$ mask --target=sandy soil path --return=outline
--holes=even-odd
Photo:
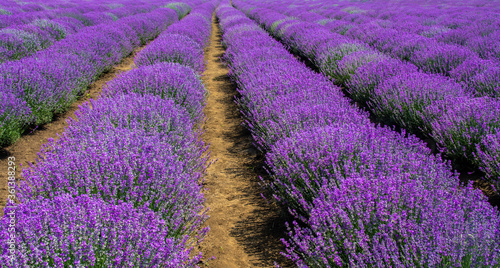
[[[202,76],[209,93],[205,110],[206,120],[202,138],[206,143],[210,143],[211,159],[217,161],[209,166],[205,180],[205,188],[206,206],[210,208],[208,213],[210,217],[205,224],[210,226],[210,230],[200,249],[206,259],[215,255],[216,259],[205,262],[206,266],[226,268],[235,267],[273,267],[275,261],[284,267],[291,266],[279,253],[285,249],[279,239],[284,235],[284,221],[280,215],[277,208],[267,203],[260,195],[262,189],[258,184],[260,175],[264,174],[262,167],[262,159],[252,145],[252,139],[250,133],[241,125],[242,119],[233,98],[237,93],[234,85],[229,80],[227,67],[223,65],[219,58],[223,55],[224,49],[221,44],[221,33],[214,15],[212,26],[212,33],[210,46],[205,49],[206,70]]]

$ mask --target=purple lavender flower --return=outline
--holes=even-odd
[[[70,126],[59,140],[45,145],[38,163],[23,171],[25,180],[18,194],[20,200],[31,199],[37,196],[52,198],[62,193],[95,195],[104,200],[114,203],[122,200],[130,203],[137,207],[147,207],[157,212],[174,226],[172,231],[182,231],[182,222],[191,222],[185,217],[193,217],[200,208],[203,199],[200,190],[199,180],[204,168],[203,145],[192,132],[194,128],[188,115],[182,108],[177,106],[170,100],[163,100],[155,96],[126,95],[92,102],[92,109],[88,106],[83,108],[76,121],[71,121]]]
[[[417,72],[411,73],[403,73],[394,76],[379,84],[373,91],[374,95],[369,104],[375,114],[381,118],[385,118],[403,127],[413,133],[421,133],[425,135],[431,133],[432,129],[431,123],[437,118],[448,110],[455,106],[457,102],[467,101],[471,97],[460,85],[445,77]]]
[[[351,79],[347,82],[347,86],[346,90],[350,93],[350,97],[358,101],[365,103],[374,97],[374,89],[381,83],[396,75],[401,75],[407,73],[413,73],[417,71],[417,67],[415,66],[401,61],[388,58],[378,58],[361,66],[351,75]]]
[[[74,197],[70,195],[62,195],[50,200],[41,198],[24,202],[14,207],[7,207],[2,221],[2,227],[0,231],[0,239],[2,243],[2,261],[5,267],[37,266],[41,267],[84,266],[129,267],[167,267],[194,266],[200,259],[201,255],[190,256],[192,249],[189,244],[189,236],[182,236],[178,238],[167,236],[170,230],[163,220],[155,213],[146,209],[138,209],[127,203],[122,202],[111,204],[100,199],[85,195]],[[9,263],[9,240],[15,245],[14,261]],[[15,237],[8,231],[11,215],[15,217]]]
[[[34,118],[29,107],[26,102],[19,98],[18,98],[13,94],[2,89],[0,89],[0,145],[2,146],[10,144],[16,141],[20,136],[24,129],[34,122]]]
[[[470,159],[474,159],[474,155],[477,145],[481,143],[483,138],[487,135],[498,132],[500,124],[500,105],[498,100],[485,97],[473,98],[465,101],[457,102],[444,113],[432,122],[432,127],[433,131],[431,135],[442,149],[444,153],[462,163],[468,163]]]
[[[496,192],[499,192],[500,186],[500,131],[496,129],[496,133],[490,134],[484,136],[480,144],[477,145],[477,152],[474,154],[476,162],[482,171],[486,174],[486,178],[495,188]]]
[[[164,99],[171,99],[188,110],[193,118],[200,118],[204,105],[204,101],[207,93],[198,75],[189,67],[176,63],[164,62],[135,69],[121,75],[107,84],[104,90],[103,94],[107,96],[113,96],[117,94],[124,94],[137,93],[143,95],[156,95]]]
[[[201,46],[189,37],[183,35],[166,33],[161,35],[138,54],[135,60],[136,65],[140,66],[151,65],[162,62],[174,62],[188,66],[200,73],[204,71],[203,54],[203,50]]]

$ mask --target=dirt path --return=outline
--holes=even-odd
[[[122,60],[119,64],[115,66],[109,71],[101,75],[99,79],[90,85],[84,95],[74,103],[72,104],[67,112],[56,116],[52,122],[39,127],[30,133],[24,135],[12,145],[2,149],[0,147],[0,170],[1,174],[0,195],[0,216],[3,216],[3,209],[7,200],[7,176],[6,176],[8,168],[8,157],[15,157],[16,171],[16,180],[20,179],[21,170],[20,165],[27,167],[29,162],[34,162],[41,149],[42,145],[46,143],[48,138],[56,138],[58,133],[62,133],[67,125],[67,119],[74,116],[75,111],[79,110],[79,106],[90,99],[94,99],[98,98],[105,83],[115,78],[119,73],[127,71],[135,67],[134,62],[134,58],[137,53],[143,49],[146,45],[135,49],[133,53]]]
[[[262,169],[262,160],[252,146],[252,139],[249,132],[241,125],[242,121],[241,116],[234,101],[234,97],[237,93],[233,84],[229,81],[228,70],[219,59],[223,54],[224,50],[221,44],[221,37],[217,22],[214,15],[212,26],[212,34],[209,47],[205,51],[206,69],[203,79],[209,93],[205,109],[206,121],[202,138],[206,143],[210,143],[211,158],[218,161],[209,166],[205,180],[205,188],[206,206],[210,208],[209,215],[206,225],[210,226],[210,230],[200,249],[206,259],[215,255],[216,259],[205,262],[207,266],[224,268],[235,267],[273,267],[275,261],[286,268],[291,265],[278,253],[284,249],[279,239],[284,235],[284,221],[280,216],[277,208],[267,203],[260,195],[262,191],[259,185],[259,175],[263,174]]]

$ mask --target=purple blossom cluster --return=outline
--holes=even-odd
[[[140,52],[134,62],[139,66],[151,65],[162,62],[169,62],[178,63],[189,67],[200,73],[204,71],[203,49],[207,44],[209,40],[211,28],[211,15],[207,12],[211,7],[212,11],[215,7],[213,3],[209,2],[202,5],[196,10],[189,14],[186,18],[169,28],[161,34],[150,45]]]
[[[417,1],[410,6],[406,6],[407,10],[397,16],[387,17],[387,1],[373,1],[373,4],[366,5],[359,3],[355,5],[346,5],[339,0],[336,7],[330,2],[322,2],[313,4],[295,0],[293,7],[289,8],[290,1],[273,1],[266,3],[266,7],[285,15],[294,17],[308,22],[321,24],[336,33],[364,43],[379,51],[396,58],[410,62],[419,67],[422,71],[450,76],[458,82],[462,82],[477,94],[498,97],[500,93],[498,79],[495,75],[488,77],[487,73],[497,72],[500,67],[498,50],[495,52],[499,38],[495,39],[500,31],[498,20],[498,15],[485,8],[478,8],[475,16],[467,18],[474,27],[470,28],[461,22],[459,26],[447,20],[446,16],[453,11],[439,12],[439,18],[431,16],[428,21],[424,18],[430,15],[425,13],[432,9],[439,10],[442,6],[433,6],[429,8],[427,3]],[[492,45],[488,52],[462,44],[468,42],[448,42],[431,38],[445,32],[454,37],[476,36],[469,44],[475,43]],[[460,72],[464,65],[470,65],[463,61],[473,61],[481,67],[467,79],[458,79],[450,74]],[[452,16],[468,17],[471,7],[459,10]],[[401,9],[405,4],[393,0],[393,10]],[[419,15],[409,15],[407,11],[421,8]],[[469,28],[466,35],[462,36],[463,31],[452,31],[460,27]],[[480,6],[489,4],[482,0]],[[450,8],[454,8],[458,4],[452,3]],[[479,79],[484,83],[477,83]]]
[[[458,176],[439,156],[434,156],[424,143],[414,136],[371,124],[367,114],[354,106],[343,95],[339,87],[333,85],[326,77],[311,70],[287,51],[297,49],[291,42],[309,42],[306,50],[299,50],[302,55],[312,55],[323,46],[332,48],[340,58],[360,50],[356,43],[334,48],[332,44],[338,40],[319,39],[330,31],[309,33],[309,37],[317,35],[318,39],[278,37],[282,40],[293,40],[285,46],[276,41],[243,13],[226,3],[216,9],[223,35],[223,43],[227,48],[225,58],[241,96],[237,101],[258,147],[266,153],[266,162],[270,178],[263,181],[274,193],[274,198],[296,218],[289,228],[289,238],[283,240],[287,248],[286,255],[300,267],[486,267],[500,264],[500,213],[487,202],[480,191],[470,185],[460,186]],[[274,19],[276,13],[239,1],[231,2],[277,34],[286,31],[299,31],[295,21],[282,17]],[[432,99],[433,94],[422,95],[424,100]],[[356,66],[355,61],[345,61],[345,65]],[[387,91],[399,85],[387,84]],[[407,83],[411,85],[413,77],[407,76]]]
[[[18,198],[22,201],[41,196],[50,199],[63,193],[67,193],[76,196],[85,194],[94,196],[108,202],[113,203],[124,201],[139,208],[144,207],[156,212],[166,220],[173,234],[182,232],[186,222],[197,222],[196,216],[201,207],[203,199],[200,193],[201,186],[197,182],[201,180],[205,161],[202,154],[206,151],[195,132],[194,123],[184,107],[177,105],[170,99],[162,99],[158,96],[151,94],[140,95],[132,93],[99,99],[83,107],[75,119],[57,141],[50,141],[41,152],[39,161],[23,172],[24,180],[18,190]]]
[[[82,9],[80,5],[75,8],[63,8],[55,10],[51,10],[52,16],[45,18],[39,18],[27,23],[22,23],[16,24],[0,29],[0,62],[19,59],[32,54],[37,51],[49,47],[55,42],[77,32],[87,26],[95,26],[101,24],[108,24],[121,18],[135,15],[139,13],[150,12],[159,7],[158,3],[135,3],[122,7],[113,9],[105,5],[101,8],[87,8],[90,3],[85,3]],[[3,16],[8,18],[12,16]]]
[[[500,189],[500,132],[496,132],[495,134],[489,134],[484,137],[481,142],[477,147],[476,159],[483,172],[485,172],[488,177],[493,183],[496,190]]]
[[[373,1],[369,3],[357,3],[356,5],[340,2],[310,6],[301,7],[341,22],[346,22],[353,26],[369,23],[387,28],[419,35],[447,44],[456,44],[468,48],[477,53],[481,57],[486,59],[498,57],[498,50],[494,45],[498,40],[498,31],[500,27],[498,23],[498,6],[488,1],[476,1],[472,4],[468,1],[441,1],[430,4],[422,1],[405,2],[385,1]]]
[[[17,197],[20,203],[6,209],[0,230],[1,254],[3,264],[7,267],[22,267],[29,266],[52,267],[72,266],[79,267],[195,267],[201,258],[201,253],[194,252],[194,246],[201,242],[208,228],[201,228],[201,223],[207,218],[203,206],[202,181],[208,156],[207,147],[200,139],[200,125],[203,119],[202,110],[206,93],[199,76],[191,68],[175,63],[159,63],[154,65],[142,67],[121,75],[107,86],[104,96],[81,106],[74,119],[69,120],[69,126],[57,140],[52,139],[43,148],[36,162],[23,170],[23,180],[19,186]],[[15,243],[16,247],[14,262],[10,262],[8,222],[12,213],[17,218]],[[211,15],[217,2],[197,6],[200,14]]]
[[[0,137],[4,138],[3,143],[12,143],[19,138],[20,135],[24,130],[27,122],[29,124],[34,122],[34,118],[28,105],[24,100],[18,98],[13,94],[9,92],[3,92],[0,95],[0,103],[2,103],[0,110]]]
[[[198,74],[191,68],[174,62],[160,62],[160,63],[131,70],[125,75],[120,76],[108,83],[103,91],[103,95],[111,97],[117,95],[135,93],[142,95],[154,94],[164,99],[172,99],[177,104],[185,107],[194,119],[199,118],[203,115],[202,111],[206,92],[203,86],[198,82],[200,78]]]
[[[458,166],[464,165],[485,170],[483,162],[477,158],[477,147],[487,135],[496,137],[496,133],[500,131],[500,124],[498,114],[500,103],[497,98],[485,96],[480,97],[469,87],[456,81],[467,80],[478,85],[483,85],[491,92],[496,92],[499,71],[494,60],[485,60],[471,54],[466,48],[453,44],[427,42],[425,37],[411,38],[409,33],[400,33],[393,29],[391,37],[380,37],[380,41],[368,40],[367,34],[387,29],[374,29],[372,24],[366,22],[367,29],[354,31],[351,27],[344,36],[320,24],[327,25],[326,18],[315,12],[300,9],[301,5],[290,7],[279,1],[264,4],[246,0],[252,4],[237,2],[249,15],[294,52],[307,59],[324,74],[334,79],[335,83],[345,86],[351,98],[364,104],[385,124],[398,126],[412,133],[435,140],[443,153]],[[498,183],[498,177],[489,175],[484,179],[493,184]],[[390,42],[402,45],[395,48]],[[442,71],[431,71],[432,67]],[[249,10],[256,5],[260,7]],[[482,112],[474,114],[477,109]]]
[[[93,81],[100,75],[133,51],[135,47],[156,36],[169,25],[178,20],[178,15],[172,8],[159,8],[151,12],[126,17],[109,24],[86,27],[75,34],[69,36],[45,50],[39,51],[33,55],[14,62],[6,62],[0,65],[0,91],[2,95],[12,95],[18,100],[0,103],[0,118],[9,118],[9,123],[3,122],[0,139],[0,145],[4,146],[13,142],[31,124],[39,125],[52,121],[54,114],[64,112],[87,87]],[[18,116],[19,111],[9,108],[14,103],[25,103],[29,107],[26,113],[32,116]]]
[[[64,194],[58,196],[51,200],[46,200],[42,198],[27,201],[14,209],[6,208],[5,214],[15,213],[17,219],[16,226],[16,245],[23,245],[17,249],[14,265],[10,265],[6,255],[2,256],[2,262],[4,267],[127,267],[187,267],[194,266],[197,259],[190,258],[191,250],[186,250],[182,245],[186,243],[187,238],[178,239],[168,236],[169,229],[165,221],[156,213],[149,210],[136,208],[128,203],[121,202],[114,204],[87,195],[75,196]],[[4,244],[8,238],[8,233],[1,232],[0,239]],[[4,217],[1,222],[4,227],[8,225],[8,217]]]

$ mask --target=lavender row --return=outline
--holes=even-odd
[[[422,141],[370,123],[367,114],[351,105],[338,88],[323,76],[308,69],[254,22],[228,4],[224,4],[216,11],[223,34],[223,43],[227,48],[225,58],[241,95],[238,104],[246,120],[245,124],[250,130],[259,148],[265,152],[270,180],[265,181],[279,203],[288,209],[297,219],[289,228],[289,239],[283,240],[287,247],[287,255],[300,267],[383,267],[387,266],[404,267],[465,266],[485,266],[497,264],[500,260],[498,241],[500,215],[485,199],[481,192],[470,186],[459,187],[457,174],[452,173],[448,164],[432,154]]]
[[[356,24],[375,23],[383,27],[416,34],[434,39],[440,42],[467,47],[478,54],[482,59],[500,59],[500,50],[498,50],[498,35],[500,31],[500,24],[498,24],[498,11],[491,2],[481,1],[474,6],[468,5],[464,2],[458,3],[437,3],[430,5],[423,3],[414,2],[410,4],[393,2],[379,2],[375,1],[367,5],[359,4],[341,5],[334,7],[324,7],[313,11],[339,20],[332,23],[347,28],[356,27]],[[447,6],[443,13],[443,4]]]
[[[499,59],[500,55],[496,45],[500,28],[498,21],[498,8],[490,2],[484,1],[478,1],[472,6],[469,1],[453,2],[440,1],[431,4],[417,1],[407,2],[385,1],[373,1],[365,3],[340,2],[320,2],[310,3],[298,2],[294,3],[294,10],[308,10],[328,17],[330,19],[320,19],[322,23],[337,28],[340,32],[345,32],[360,25],[370,25],[399,31],[403,34],[410,33],[430,38],[443,43],[454,44],[466,47],[477,53],[483,59]],[[293,16],[293,12],[286,15]]]
[[[16,25],[7,27],[0,30],[0,62],[11,60],[16,60],[30,55],[39,50],[45,49],[53,44],[53,43],[62,39],[69,35],[74,34],[86,26],[93,26],[105,23],[110,23],[124,17],[142,13],[150,12],[157,8],[159,4],[140,5],[132,5],[114,10],[110,10],[98,12],[79,13],[77,9],[73,12],[65,11],[62,15],[52,19],[39,19],[27,24]]]
[[[200,9],[195,10],[184,19],[170,27],[161,34],[146,48],[140,52],[135,60],[136,66],[143,66],[150,65],[161,62],[174,62],[188,66],[201,74],[204,69],[203,49],[208,43],[211,31],[211,14],[215,8],[216,1],[203,4]]]
[[[18,2],[11,2],[3,1],[0,5],[0,29],[11,26],[31,23],[36,20],[47,19],[54,19],[66,16],[80,16],[85,13],[111,11],[115,6],[110,6],[101,2],[88,2],[84,4],[80,2],[54,2],[42,4],[38,3],[24,3],[20,5]]]
[[[440,43],[423,36],[381,26],[367,21],[353,27],[341,26],[334,22],[328,22],[328,18],[322,16],[316,13],[305,11],[296,7],[290,8],[278,1],[265,5],[268,9],[299,18],[308,22],[324,24],[321,28],[325,27],[350,39],[360,41],[355,43],[364,50],[373,50],[366,48],[366,44],[383,53],[402,60],[411,62],[424,72],[440,74],[447,76],[458,82],[463,84],[479,96],[489,96],[498,98],[500,94],[500,62],[482,59],[474,52],[466,48],[456,45]]]
[[[51,0],[44,3],[33,3],[10,1],[3,1],[0,5],[0,29],[3,28],[22,25],[31,23],[37,20],[50,20],[67,17],[72,17],[82,21],[84,24],[89,23],[98,18],[93,14],[107,12],[111,15],[120,18],[131,14],[131,12],[143,13],[152,11],[156,7],[160,7],[173,2],[171,1],[143,0],[136,1],[130,0],[110,1],[88,1],[84,2],[78,1],[55,1]]]
[[[196,128],[185,108],[174,103],[179,100],[163,99],[157,95],[132,93],[98,99],[83,107],[58,141],[50,141],[42,151],[37,163],[22,171],[24,179],[18,189],[17,199],[21,202],[13,208],[7,207],[2,221],[1,234],[3,263],[8,264],[7,260],[10,255],[7,242],[12,236],[7,230],[10,212],[16,217],[15,240],[15,262],[8,267],[40,266],[45,267],[80,266],[124,267],[168,267],[193,266],[201,256],[190,257],[195,240],[190,239],[191,235],[202,236],[206,230],[196,231],[206,217],[201,213],[203,201],[200,181],[203,173],[205,160],[202,156],[206,149],[199,140]],[[198,91],[200,87],[191,89],[194,93]]]
[[[422,73],[413,65],[386,56],[362,44],[331,32],[323,26],[294,19],[268,9],[261,8],[249,9],[255,6],[239,2],[235,2],[243,9],[248,11],[250,16],[258,21],[276,37],[315,64],[323,74],[330,76],[338,83],[344,85],[354,100],[367,104],[373,113],[389,125],[397,125],[411,132],[432,138],[436,141],[442,152],[458,166],[478,167],[486,173],[486,180],[500,189],[500,171],[488,167],[495,166],[494,159],[500,159],[498,143],[484,142],[486,137],[495,137],[500,130],[500,101],[487,97],[475,97],[468,91],[455,82],[441,75]]]
[[[450,77],[456,81],[462,83],[472,90],[478,95],[484,95],[498,98],[500,95],[500,81],[498,77],[500,73],[500,62],[494,57],[486,57],[486,59],[480,59],[481,55],[470,49],[456,44],[445,44],[414,33],[408,33],[402,30],[386,28],[367,22],[368,23],[352,27],[344,32],[331,24],[324,25],[339,33],[343,33],[346,36],[366,43],[383,53],[411,62],[426,72],[441,74]],[[487,46],[496,49],[497,45],[493,34],[494,41],[489,38],[483,46]]]
[[[51,121],[55,113],[63,112],[86,88],[92,82],[103,72],[109,69],[123,58],[131,53],[135,48],[158,35],[169,25],[179,19],[178,13],[170,8],[160,8],[152,12],[135,15],[118,20],[111,24],[88,27],[75,34],[68,37],[46,50],[40,51],[30,57],[14,62],[6,62],[0,66],[0,92],[2,92],[2,98],[7,98],[8,102],[2,102],[0,110],[0,145],[7,145],[14,142],[24,131],[29,125],[40,125]]]
[[[65,132],[57,141],[51,141],[44,148],[37,163],[24,170],[18,197],[22,204],[14,208],[7,208],[3,226],[8,226],[9,212],[13,212],[18,221],[16,227],[17,262],[13,267],[26,265],[50,267],[58,266],[155,267],[195,267],[202,255],[192,251],[195,244],[201,241],[207,229],[198,229],[206,217],[202,205],[201,182],[207,158],[205,145],[199,138],[199,125],[203,118],[201,111],[206,93],[198,74],[189,67],[177,63],[163,62],[138,68],[121,75],[106,86],[103,97],[81,107]],[[215,9],[215,2],[199,5],[192,14],[209,14]],[[7,245],[8,230],[1,230],[0,239]],[[4,259],[8,256],[7,246],[2,251]]]

